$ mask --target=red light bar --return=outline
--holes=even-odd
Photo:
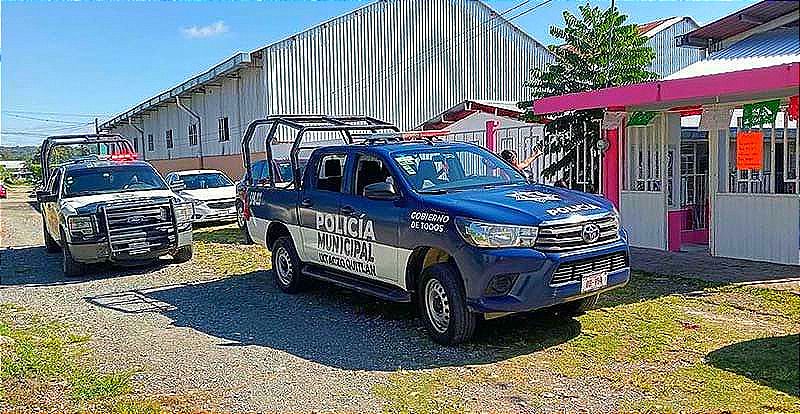
[[[136,160],[138,156],[136,153],[128,152],[123,152],[119,153],[115,153],[111,155],[111,160],[114,161],[129,161]]]

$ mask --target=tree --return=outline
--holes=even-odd
[[[531,80],[525,84],[532,89],[533,101],[541,98],[642,82],[656,79],[658,75],[646,69],[655,57],[653,50],[646,45],[647,38],[639,34],[636,24],[626,24],[627,17],[615,8],[603,9],[587,4],[579,7],[580,17],[564,10],[564,27],[551,26],[550,33],[553,37],[563,40],[564,44],[548,47],[555,57],[555,61],[543,69],[533,69]],[[557,114],[547,124],[543,151],[547,153],[557,152],[563,149],[568,154],[542,172],[550,178],[559,171],[571,166],[575,163],[574,153],[567,152],[582,140],[593,147],[600,138],[599,123],[603,115],[603,109],[596,109]],[[539,121],[529,110],[524,116],[529,121]],[[532,100],[521,104],[522,108],[531,108]]]

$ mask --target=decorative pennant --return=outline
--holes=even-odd
[[[763,166],[764,135],[762,131],[741,131],[737,133],[736,146],[736,164],[737,170],[761,170]]]
[[[603,116],[602,125],[602,130],[615,130],[619,128],[622,124],[626,114],[625,112],[611,111],[606,111]]]
[[[749,128],[760,127],[763,125],[770,125],[774,124],[777,115],[780,107],[780,100],[778,99],[759,102],[743,105],[743,116],[742,120],[744,128]]]
[[[654,119],[658,112],[652,111],[639,111],[633,113],[629,118],[628,122],[628,126],[640,127],[647,126]]]
[[[704,131],[714,131],[729,128],[731,121],[733,111],[731,109],[721,108],[708,108],[704,107],[700,119],[699,130]]]
[[[788,106],[787,111],[789,119],[796,121],[800,118],[800,95],[797,95],[790,97]]]

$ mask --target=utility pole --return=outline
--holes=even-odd
[[[613,34],[614,26],[612,25],[609,30],[609,45],[608,54],[609,52],[607,67],[607,74],[606,87],[611,87],[611,70],[612,60],[610,55],[613,48]],[[615,0],[610,0],[610,10],[613,12],[615,9]]]
[[[95,134],[98,134],[99,136],[99,121],[97,117],[95,117]]]

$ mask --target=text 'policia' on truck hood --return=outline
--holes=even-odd
[[[608,200],[592,195],[564,189],[536,184],[511,184],[451,191],[443,194],[425,194],[421,197],[429,208],[445,211],[452,215],[462,216],[494,222],[535,226],[548,221],[566,219],[575,215],[585,216],[595,214],[603,214],[613,210],[613,206]]]

